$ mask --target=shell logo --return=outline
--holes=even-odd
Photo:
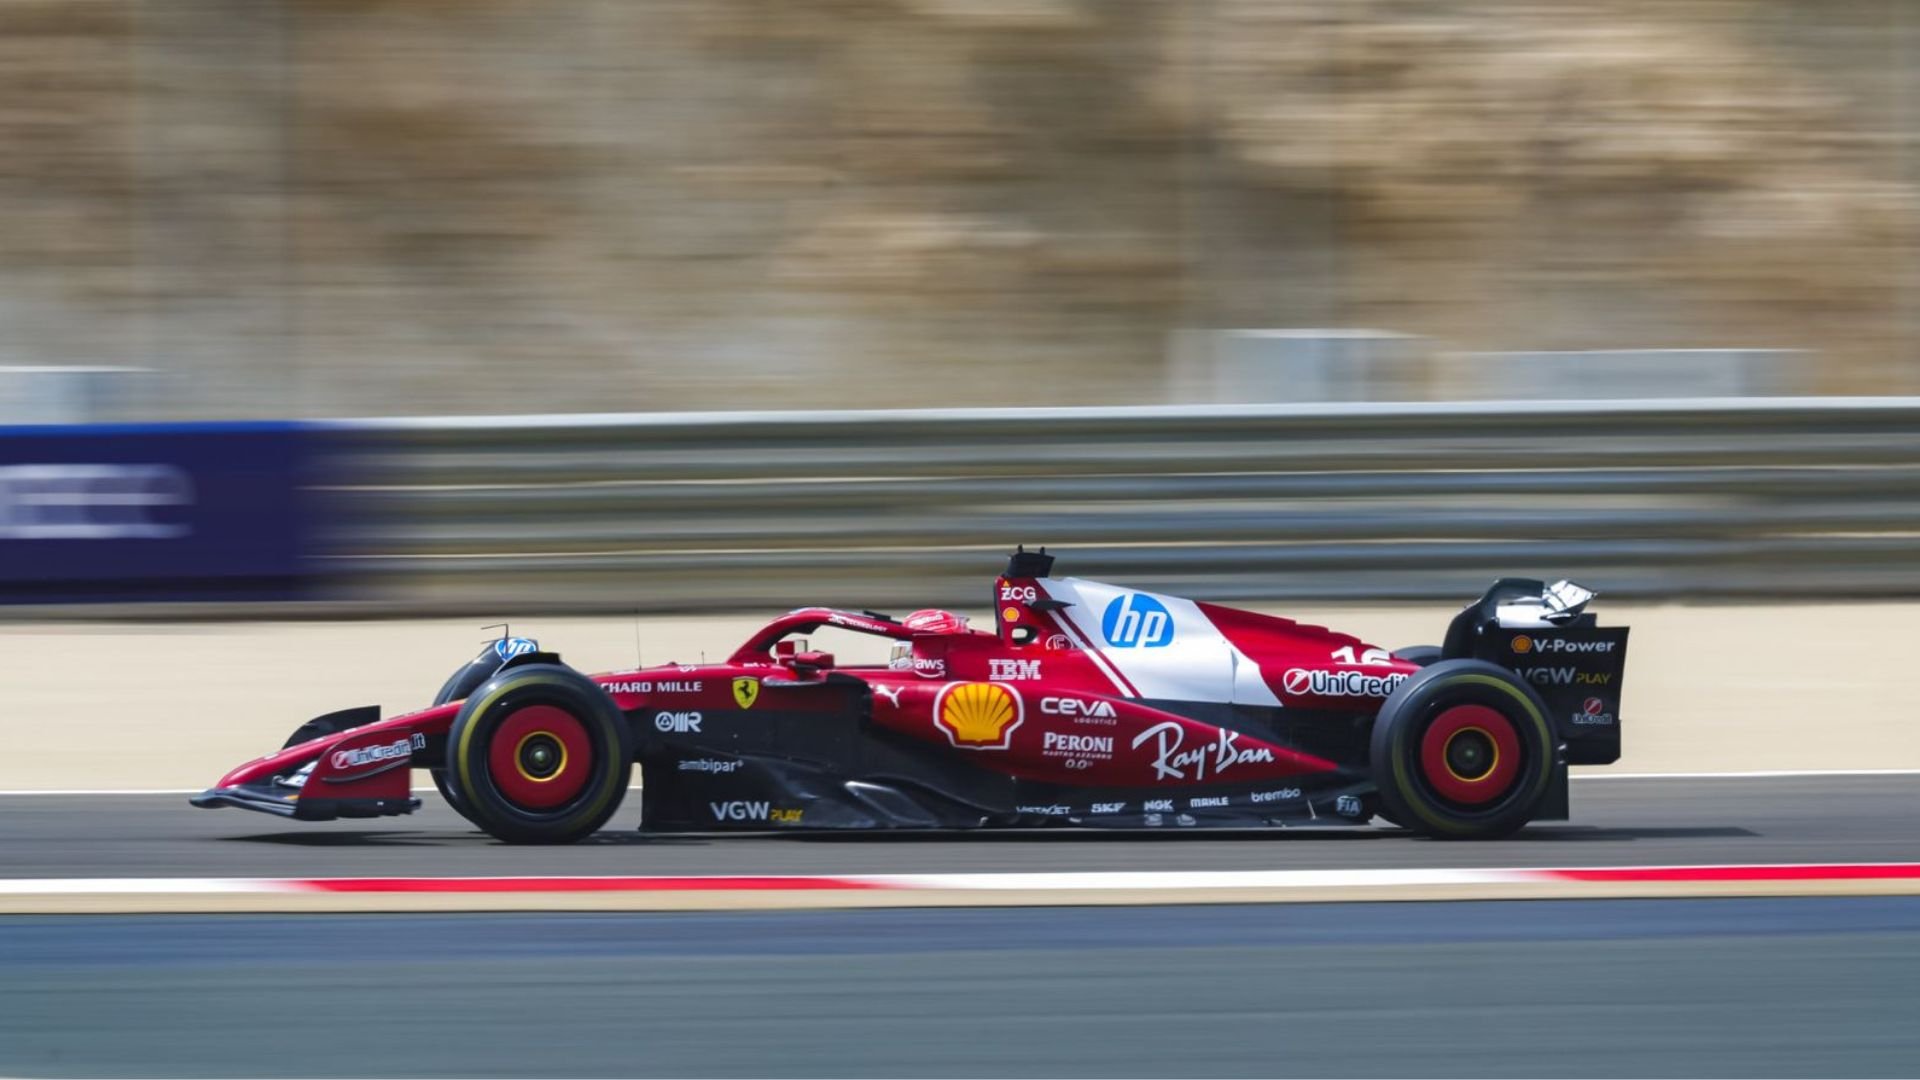
[[[1009,748],[1011,733],[1024,721],[1024,705],[1018,695],[1005,686],[992,683],[954,683],[942,689],[936,700],[934,710],[935,721],[955,747],[966,749],[985,750],[1004,750]]]
[[[1511,650],[1517,654],[1525,654],[1531,651],[1533,644],[1532,640],[1526,635],[1516,635],[1511,642]]]

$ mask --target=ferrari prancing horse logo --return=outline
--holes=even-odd
[[[751,709],[757,700],[760,690],[760,679],[753,677],[735,677],[732,682],[732,687],[734,698],[742,710]]]

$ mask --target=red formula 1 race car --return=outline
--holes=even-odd
[[[633,763],[640,764],[644,831],[1082,827],[1198,827],[1365,823],[1376,815],[1432,837],[1491,837],[1568,814],[1567,765],[1616,761],[1627,628],[1597,626],[1584,588],[1503,578],[1447,625],[1442,644],[1389,652],[1347,634],[1265,615],[1053,574],[1053,556],[1019,551],[994,585],[995,629],[986,633],[947,611],[920,611],[904,618],[811,607],[772,620],[722,663],[662,666],[587,676],[522,637],[499,640],[449,678],[430,709],[383,720],[374,706],[311,719],[278,752],[236,768],[193,804],[242,807],[307,821],[410,813],[412,768],[427,769],[451,806],[488,833],[511,842],[570,842],[602,828],[628,792]],[[827,627],[891,640],[890,663],[843,667],[798,639]]]

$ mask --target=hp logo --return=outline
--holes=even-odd
[[[1118,648],[1147,647],[1163,647],[1172,643],[1175,633],[1172,616],[1160,602],[1147,595],[1134,593],[1117,597],[1106,607],[1102,621],[1103,636],[1110,646]]]
[[[499,659],[503,661],[510,659],[516,656],[534,652],[538,650],[538,644],[533,639],[517,638],[503,638],[496,642],[493,649]]]

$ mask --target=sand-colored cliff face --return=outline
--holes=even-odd
[[[1920,39],[1880,4],[1823,4],[1818,24],[1783,0],[1610,0],[1604,3],[1159,0],[7,0],[0,21],[0,362],[143,362],[181,373],[192,392],[170,407],[205,414],[1155,400],[1166,330],[1181,325],[1361,325],[1432,336],[1449,349],[1730,345],[1816,349],[1825,389],[1920,388],[1906,354],[1920,325],[1912,126],[1898,43]]]
[[[1835,83],[1757,37],[1776,12],[1760,3],[1357,3],[1338,5],[1338,20],[1293,4],[1225,0],[1162,67],[1154,96],[1188,127],[1205,130],[1245,184],[1326,195],[1339,213],[1340,295],[1350,320],[1517,348],[1546,337],[1557,345],[1762,343],[1824,350],[1846,359],[1864,381],[1901,343],[1918,209],[1896,142],[1867,126]]]

